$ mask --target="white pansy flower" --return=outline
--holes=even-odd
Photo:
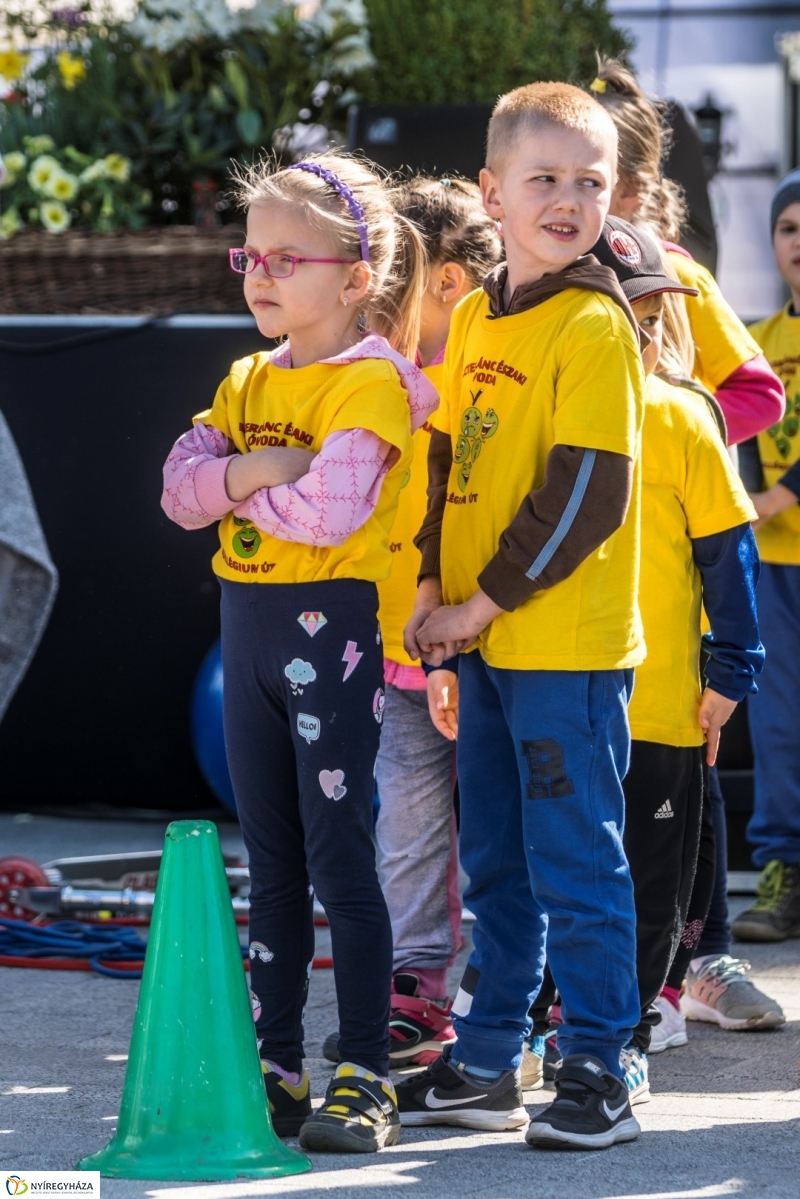
[[[131,160],[117,153],[106,156],[103,161],[104,173],[106,177],[117,182],[126,182],[130,179]]]
[[[71,225],[71,216],[64,204],[55,200],[50,200],[42,203],[39,209],[39,217],[43,226],[50,232],[59,233],[64,231]]]
[[[60,165],[56,159],[44,153],[34,160],[28,175],[28,181],[32,189],[42,194],[47,194],[50,181],[52,177],[61,171]]]
[[[98,159],[87,167],[81,172],[80,179],[82,183],[87,184],[95,182],[106,177],[106,165],[104,159]]]
[[[73,199],[79,190],[79,179],[74,175],[59,169],[51,175],[45,190],[48,195],[57,200],[67,202]]]

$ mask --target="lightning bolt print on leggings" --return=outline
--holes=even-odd
[[[391,926],[376,870],[372,836],[374,772],[383,715],[383,652],[377,615],[377,591],[373,583],[345,579],[302,584],[254,584],[221,580],[221,605],[225,735],[228,761],[250,868],[250,983],[261,1055],[290,1072],[303,1069],[303,1016],[314,949],[313,896],[315,892],[329,918],[340,1019],[340,1057],[384,1076],[388,1071],[388,1026],[392,955]]]

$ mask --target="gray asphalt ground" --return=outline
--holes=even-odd
[[[372,1156],[314,1156],[314,1173],[287,1180],[195,1184],[102,1180],[103,1198],[226,1199],[278,1195],[309,1199],[324,1190],[359,1199],[385,1198],[393,1188],[405,1199],[702,1199],[732,1195],[755,1199],[800,1198],[800,939],[773,946],[739,946],[738,952],[752,961],[754,981],[782,1003],[789,1022],[781,1031],[731,1034],[710,1025],[690,1023],[690,1045],[651,1058],[652,1101],[635,1109],[643,1131],[639,1141],[597,1153],[534,1153],[524,1144],[523,1133],[483,1134],[445,1128],[404,1131],[401,1145]],[[0,972],[0,1167],[7,1172],[72,1168],[77,1160],[105,1145],[115,1126],[139,984],[82,974],[4,968]],[[19,852],[40,862],[66,855],[160,848],[164,826],[157,823],[80,821],[0,816],[0,855]],[[332,972],[313,972],[307,1018],[307,1049],[314,1096],[322,1096],[332,1068],[321,1057],[322,1040],[336,1025]],[[240,845],[235,824],[220,827],[225,849]],[[552,1099],[551,1090],[528,1094],[531,1114]],[[469,945],[469,925],[465,925],[467,944],[451,976],[453,992]],[[318,954],[328,952],[327,930],[319,929]],[[735,899],[734,911],[748,901]]]

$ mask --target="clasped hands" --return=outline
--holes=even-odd
[[[483,630],[502,610],[480,588],[469,600],[457,605],[444,605],[439,579],[433,575],[422,580],[417,593],[414,611],[404,630],[404,647],[412,660],[422,659],[426,664],[436,667],[471,646]]]

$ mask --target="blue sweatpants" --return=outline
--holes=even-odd
[[[313,897],[315,891],[330,922],[340,1026],[339,1049],[342,1059],[385,1076],[389,1065],[389,1013],[392,954],[391,925],[377,874],[372,836],[374,774],[383,710],[383,659],[374,583],[346,579],[300,584],[253,584],[221,580],[224,727],[229,766],[250,869],[250,982],[260,1054],[289,1071],[300,1071],[303,1057],[303,1017],[314,948]]]
[[[460,855],[470,882],[463,899],[476,918],[473,930],[474,947],[453,1007],[458,1043],[452,1054],[469,1066],[499,1070],[516,1068],[521,1060],[523,1038],[530,1032],[529,1008],[541,984],[546,950],[561,993],[563,1022],[557,1038],[562,1056],[585,1052],[601,1059],[612,1073],[621,1077],[619,1055],[639,1020],[633,887],[622,843],[624,804],[621,781],[628,767],[630,742],[626,707],[632,685],[632,671],[580,672],[502,670],[487,666],[477,651],[460,657],[457,760],[461,802]]]
[[[800,566],[762,563],[758,589],[759,624],[766,652],[764,669],[758,680],[758,694],[748,697],[748,715],[754,754],[754,811],[747,830],[748,839],[755,848],[751,859],[759,869],[775,858],[789,864],[800,864],[800,739],[797,727],[797,715],[800,705]]]

